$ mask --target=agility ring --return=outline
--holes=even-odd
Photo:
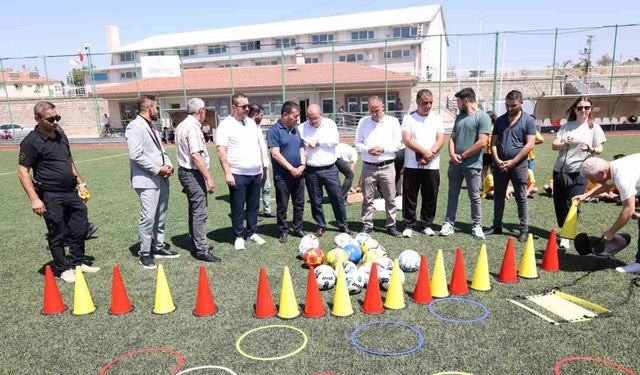
[[[553,367],[554,375],[560,375],[560,368],[562,364],[569,362],[574,362],[579,361],[600,363],[617,369],[629,375],[636,375],[636,373],[620,364],[614,362],[599,358],[591,357],[568,357],[559,360]]]
[[[177,359],[178,363],[177,367],[172,371],[172,374],[175,375],[183,368],[185,359],[181,353],[174,350],[167,348],[161,347],[159,348],[144,348],[131,351],[120,356],[116,358],[111,361],[100,370],[100,375],[106,374],[110,367],[111,367],[118,362],[126,358],[132,357],[139,354],[143,353],[152,352],[163,352],[168,353],[172,355]]]
[[[237,375],[237,373],[230,369],[222,366],[208,365],[202,365],[204,366],[200,366],[187,369],[183,370],[176,374],[174,375],[181,375],[204,369],[217,369],[222,370],[232,375]]]
[[[437,299],[433,301],[427,305],[429,312],[435,317],[443,321],[456,324],[473,324],[478,323],[484,320],[489,316],[489,312],[488,308],[479,302],[470,299],[458,297],[447,297],[449,298]],[[452,319],[446,318],[434,311],[434,305],[441,302],[445,302],[446,301],[458,301],[472,304],[482,309],[484,314],[478,318],[465,320]]]
[[[297,354],[301,351],[306,347],[308,342],[308,338],[306,334],[301,330],[295,327],[287,325],[270,325],[266,326],[255,328],[248,331],[239,337],[236,343],[236,348],[239,353],[245,357],[251,359],[259,361],[272,361],[284,359],[293,356]],[[250,355],[244,352],[241,348],[241,342],[249,335],[255,332],[271,328],[284,328],[292,330],[299,333],[303,338],[303,343],[299,348],[292,352],[285,355],[273,357],[259,357]]]
[[[364,323],[359,326],[352,332],[351,337],[352,344],[359,350],[369,354],[384,356],[399,356],[412,353],[420,349],[424,345],[425,341],[424,336],[420,330],[406,323],[395,321],[373,321],[375,322]],[[405,351],[395,352],[380,352],[365,347],[357,341],[357,334],[365,328],[374,325],[395,325],[404,327],[414,332],[418,339],[418,343],[412,348]]]

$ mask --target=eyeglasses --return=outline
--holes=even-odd
[[[419,101],[417,104],[420,106],[432,105],[433,103],[433,101]]]
[[[242,105],[238,105],[234,104],[232,105],[238,108],[242,108],[244,110],[248,110],[249,108],[249,104]]]
[[[576,110],[579,111],[583,111],[583,110],[587,111],[591,109],[591,106],[576,106]]]
[[[56,115],[47,118],[41,117],[44,120],[52,124],[55,122],[59,122],[61,120],[61,116],[60,115]]]

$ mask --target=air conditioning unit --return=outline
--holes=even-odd
[[[365,61],[371,61],[373,60],[373,56],[372,54],[368,54],[366,55],[365,56]]]

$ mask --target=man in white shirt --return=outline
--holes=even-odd
[[[207,194],[214,194],[216,187],[214,181],[209,171],[210,160],[202,130],[202,123],[207,115],[204,101],[199,98],[191,98],[187,104],[188,116],[177,126],[175,134],[177,161],[179,166],[178,173],[179,180],[188,199],[189,231],[193,253],[197,259],[208,262],[219,262],[220,258],[215,256],[208,251],[214,247],[208,243],[206,235],[206,223],[208,216],[208,201]]]
[[[396,193],[394,161],[396,151],[400,150],[402,139],[401,128],[397,118],[390,116],[385,116],[383,102],[378,96],[371,96],[368,101],[370,116],[365,117],[360,120],[356,130],[356,149],[361,155],[363,162],[362,176],[363,200],[362,212],[363,232],[370,234],[373,230],[373,217],[374,209],[373,204],[375,191],[379,187],[385,202],[385,209],[387,218],[386,223],[387,233],[395,237],[403,236],[396,227],[396,210],[395,197]]]
[[[345,143],[339,143],[336,147],[336,166],[340,172],[345,178],[342,184],[342,195],[344,200],[346,201],[348,195],[352,188],[352,184],[354,177],[354,171],[358,158],[358,154],[355,148]]]
[[[256,232],[263,165],[262,156],[264,140],[260,131],[253,120],[247,117],[249,106],[247,97],[243,94],[234,94],[231,99],[232,106],[230,115],[221,122],[217,131],[217,151],[225,176],[225,180],[230,190],[231,220],[235,237],[234,248],[238,250],[245,250],[245,232],[243,222],[246,216],[246,238],[259,245],[266,243]]]
[[[307,121],[297,127],[304,144],[306,153],[306,160],[305,181],[310,200],[312,215],[318,226],[315,235],[320,238],[326,230],[326,222],[322,206],[323,196],[323,187],[327,190],[337,224],[340,232],[352,234],[348,227],[345,205],[341,189],[338,170],[335,165],[336,159],[336,147],[339,142],[339,134],[335,122],[328,118],[323,117],[319,105],[312,104],[307,107]]]
[[[616,220],[610,228],[602,234],[603,241],[612,241],[617,232],[625,226],[630,219],[638,220],[638,225],[640,230],[640,215],[636,210],[636,198],[640,191],[640,156],[640,152],[609,162],[597,157],[587,158],[582,164],[580,170],[580,174],[593,183],[601,184],[601,186],[586,193],[573,198],[582,201],[607,191],[615,185],[620,194],[620,198],[622,205],[622,209]],[[639,232],[638,243],[638,249],[636,256],[635,262],[621,267],[617,267],[616,270],[623,273],[640,273],[640,234]]]
[[[419,192],[421,193],[422,203],[420,215],[421,226],[420,231],[429,236],[434,236],[435,232],[430,228],[435,218],[440,180],[439,166],[440,162],[439,152],[444,142],[444,129],[441,117],[434,113],[430,113],[433,101],[433,96],[430,90],[424,89],[417,92],[416,98],[417,110],[404,116],[402,123],[402,134],[405,147],[403,186],[403,214],[405,222],[405,227],[403,233],[403,237],[411,237],[416,221],[416,212]]]

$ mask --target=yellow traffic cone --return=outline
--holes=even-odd
[[[288,267],[284,266],[283,277],[279,304],[278,317],[282,319],[292,319],[297,317],[301,314],[297,303],[295,293],[293,287],[291,278]]]
[[[384,306],[386,309],[397,310],[403,309],[406,307],[404,299],[404,294],[403,285],[400,274],[399,264],[399,260],[395,258],[391,276],[390,283],[388,289],[385,300]]]
[[[340,317],[344,317],[352,315],[354,312],[349,294],[348,288],[346,282],[344,270],[341,263],[339,263],[337,269],[337,279],[334,296],[333,302],[332,315]]]
[[[431,282],[431,291],[432,297],[441,298],[448,297],[449,293],[447,283],[443,257],[443,252],[440,248],[437,253],[434,269]]]
[[[535,252],[533,244],[533,239],[531,234],[529,234],[525,247],[523,256],[521,260],[518,276],[524,278],[529,278],[531,279],[538,278],[537,268],[535,256]]]
[[[156,287],[155,302],[153,312],[155,314],[167,314],[172,312],[176,310],[176,309],[162,265],[158,265],[157,272],[157,280]]]
[[[480,250],[478,258],[476,267],[473,275],[472,282],[470,287],[475,290],[482,291],[487,291],[491,289],[487,254],[486,245],[482,243]]]
[[[74,300],[74,305],[72,313],[74,315],[84,315],[92,313],[96,310],[96,308],[93,302],[92,298],[82,271],[80,266],[76,266],[75,273]]]
[[[577,213],[578,201],[573,199],[571,206],[565,219],[565,221],[560,233],[559,236],[560,237],[568,239],[575,239],[577,232],[577,217],[578,219]]]

